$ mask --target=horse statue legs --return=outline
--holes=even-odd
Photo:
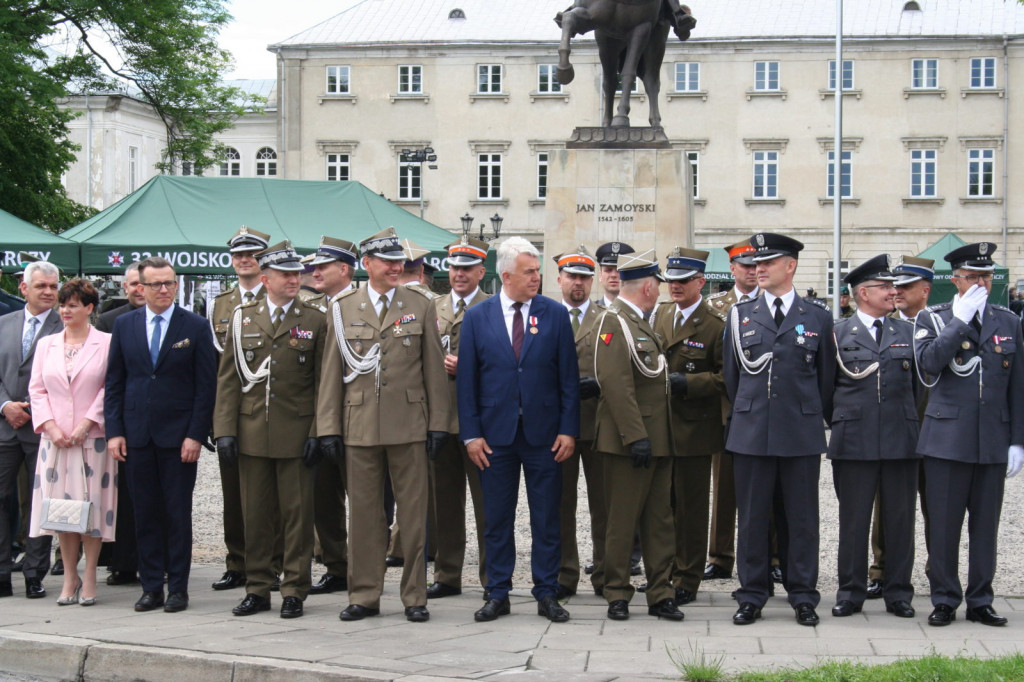
[[[575,0],[574,6],[562,12],[557,13],[555,19],[556,24],[562,29],[562,35],[558,50],[559,60],[556,70],[556,78],[560,84],[566,85],[572,82],[575,76],[573,67],[569,60],[571,51],[570,42],[573,37],[587,33],[595,28],[583,0]]]

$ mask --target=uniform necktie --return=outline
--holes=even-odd
[[[254,299],[254,295],[252,291],[246,291],[243,296],[244,300],[245,303],[249,303]]]
[[[515,309],[512,324],[512,343],[513,349],[517,362],[519,361],[525,334],[524,329],[523,317],[521,309],[523,304],[520,302],[516,302],[512,304]]]
[[[748,294],[744,294],[740,297],[739,302],[745,302],[750,300],[750,298]]]
[[[380,297],[380,303],[381,307],[379,315],[379,323],[383,325],[388,312],[388,300],[386,295],[382,294]]]
[[[875,320],[872,326],[873,328],[873,334],[876,344],[880,345],[880,341],[882,333],[883,323],[879,320]]]
[[[971,325],[980,336],[981,332],[981,326],[980,313],[974,316],[971,321]]]
[[[679,330],[683,323],[683,316],[682,311],[678,310],[675,312],[674,321],[674,330],[677,331]]]
[[[460,316],[464,313],[466,306],[465,299],[459,299],[456,308],[456,317]]]
[[[774,319],[777,327],[781,327],[783,321],[785,316],[782,309],[783,303],[781,298],[776,298],[773,304],[775,307]]]
[[[572,308],[570,312],[571,316],[571,325],[573,330],[574,336],[578,331],[580,326],[580,322],[581,310],[578,308]]]
[[[33,316],[29,318],[27,327],[23,336],[22,343],[22,361],[29,355],[36,333],[39,322],[38,318]]]
[[[150,351],[152,363],[155,368],[159,354],[161,342],[161,324],[164,319],[160,316],[155,316],[153,320],[154,327],[150,343]]]
[[[285,316],[285,312],[283,307],[277,307],[275,310],[273,320],[272,319],[276,331],[280,326],[283,321]]]

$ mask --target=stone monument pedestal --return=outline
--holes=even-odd
[[[601,243],[624,240],[640,252],[653,248],[663,268],[667,254],[675,246],[690,246],[692,231],[692,196],[690,167],[682,150],[672,149],[661,128],[598,128],[576,128],[565,150],[554,151],[549,156],[544,249],[545,260],[543,293],[560,301],[556,271],[550,259],[583,244],[593,253]],[[601,296],[600,285],[595,283],[592,298]]]

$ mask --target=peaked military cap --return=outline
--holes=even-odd
[[[465,267],[482,264],[486,258],[490,245],[485,241],[463,235],[463,237],[447,246],[449,266]]]
[[[305,268],[289,240],[285,240],[254,254],[260,269],[272,269],[287,272],[302,272]]]
[[[229,252],[234,253],[255,252],[262,251],[268,248],[270,235],[254,230],[244,225],[242,225],[236,233],[228,240]]]
[[[597,262],[601,265],[616,265],[620,255],[635,253],[635,249],[624,242],[620,242],[616,241],[603,244],[599,246],[596,252],[596,256]]]
[[[962,246],[946,254],[943,258],[951,264],[952,270],[964,269],[982,272],[988,272],[994,270],[995,265],[991,255],[998,249],[995,243],[987,242],[980,242]]]
[[[707,258],[710,256],[710,252],[679,247],[675,247],[668,257],[666,269],[663,276],[666,281],[684,281],[705,272]]]
[[[618,260],[617,267],[621,281],[628,281],[653,276],[660,280],[664,280],[653,248],[641,253],[630,253]]]
[[[405,266],[408,270],[419,266],[423,264],[425,256],[429,254],[429,250],[418,245],[409,239],[401,239],[400,243],[404,252],[406,261]]]
[[[888,254],[881,254],[871,258],[852,270],[847,275],[843,281],[850,287],[854,287],[864,282],[874,280],[893,282],[897,281],[898,277],[891,272],[891,260]]]
[[[934,260],[908,256],[904,256],[893,266],[893,273],[898,276],[897,285],[903,285],[922,280],[932,281],[934,278]]]
[[[761,262],[784,256],[790,256],[797,259],[799,253],[804,247],[803,243],[784,235],[764,232],[755,234],[750,238],[749,243],[757,250],[753,257],[754,262]]]
[[[757,250],[751,245],[750,240],[743,240],[723,248],[728,253],[730,262],[737,262],[744,265],[754,265],[756,262],[753,257]]]
[[[359,251],[365,256],[372,256],[386,260],[399,261],[406,261],[406,254],[393,226],[388,228],[362,241],[359,245]]]
[[[326,236],[322,236],[318,247],[311,261],[311,265],[318,265],[325,264],[336,261],[346,263],[354,267],[357,259],[358,253],[356,245],[349,241]]]
[[[580,245],[574,250],[554,257],[559,272],[563,272],[587,276],[594,276],[596,271],[596,262],[584,245]]]

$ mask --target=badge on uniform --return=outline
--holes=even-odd
[[[807,342],[804,336],[798,336],[795,342],[799,345],[803,345]]]
[[[749,324],[750,322],[750,318],[748,317],[744,317],[741,322],[741,324],[745,326]]]
[[[411,340],[409,337],[405,337],[402,342],[402,345],[407,347],[411,346]]]
[[[306,362],[306,354],[301,352],[298,356],[298,364],[303,366]]]
[[[250,317],[244,317],[242,321],[242,326],[246,326],[250,325],[252,321]]]
[[[599,336],[600,340],[607,346],[611,343],[613,337],[613,333],[604,333]]]
[[[416,314],[408,314],[403,316],[395,322],[396,325],[401,324],[407,324],[412,322],[416,320]]]
[[[928,330],[924,328],[920,328],[915,334],[915,339],[919,340],[924,338],[928,335]]]
[[[909,370],[910,368],[910,364],[908,360],[903,360],[902,365],[903,369],[905,370]]]
[[[357,341],[355,344],[354,349],[355,353],[360,354],[362,354],[363,350],[363,346],[361,342]]]
[[[964,350],[969,350],[971,347],[971,342],[966,340],[962,342],[961,347]]]
[[[537,334],[539,331],[537,327],[538,322],[537,317],[533,316],[529,316],[530,332],[532,334]]]
[[[688,362],[685,367],[685,368],[688,373],[692,373],[695,372],[696,367],[695,363],[691,362]]]
[[[706,345],[700,342],[688,340],[690,339],[683,340],[684,345],[692,348],[701,349],[706,349]]]
[[[756,330],[750,330],[748,331],[743,333],[742,336],[744,338],[755,335],[756,334]]]
[[[251,362],[253,361],[255,357],[255,353],[251,350],[247,350],[245,353],[245,358],[247,362]]]

